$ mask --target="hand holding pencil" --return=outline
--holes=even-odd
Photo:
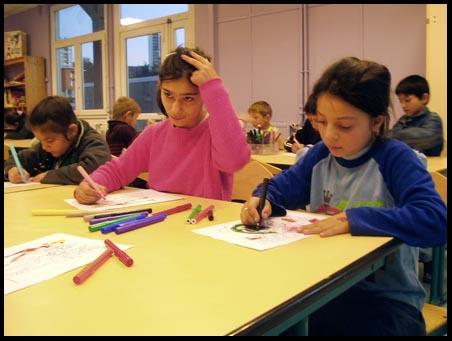
[[[86,181],[82,181],[79,185],[74,192],[74,196],[77,201],[82,204],[91,204],[96,202],[101,199],[105,199],[106,197],[107,191],[106,187],[95,183],[92,179],[87,173],[81,166],[77,166],[77,169],[82,175]]]
[[[266,195],[268,183],[268,179],[264,179],[261,196],[259,197],[253,197],[249,198],[247,202],[244,203],[240,216],[241,220],[244,225],[251,226],[258,230],[263,227],[262,224],[264,219],[268,218],[272,212],[272,208],[270,202],[266,199]]]

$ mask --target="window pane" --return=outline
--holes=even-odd
[[[74,70],[75,64],[74,57],[75,53],[74,46],[67,46],[69,47],[61,48],[57,49],[56,57],[57,79],[57,91],[58,95],[63,96],[69,99],[74,110],[76,109],[75,100],[75,79]]]
[[[175,46],[177,47],[181,46],[185,46],[185,29],[183,28],[179,28],[175,30]]]
[[[55,39],[58,40],[66,39],[104,30],[104,4],[79,4],[81,5],[76,5],[62,9],[55,12]]]
[[[83,110],[96,109],[103,109],[103,87],[102,64],[102,44],[100,40],[88,43],[82,44],[82,66],[83,88]]]
[[[128,25],[132,24],[146,20],[150,20],[175,14],[186,12],[188,11],[188,4],[124,4],[120,4],[120,21],[121,25]]]
[[[155,99],[157,81],[158,77],[158,72],[161,61],[161,34],[158,33],[126,39],[127,73],[127,82],[128,96],[134,99],[140,104],[143,113],[151,113],[160,112]]]

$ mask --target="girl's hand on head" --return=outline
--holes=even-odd
[[[340,213],[332,216],[298,228],[296,232],[302,233],[308,235],[314,234],[318,234],[322,237],[326,237],[341,234],[350,233],[350,226],[345,212]]]
[[[24,170],[25,179],[23,179],[17,167],[12,167],[8,172],[8,180],[12,183],[22,183],[27,179],[29,179],[30,175],[24,168],[23,172]]]
[[[260,222],[260,216],[258,212],[258,209],[260,198],[256,197],[251,197],[248,201],[244,203],[242,210],[240,215],[241,221],[244,225],[250,225],[254,226]],[[265,219],[271,215],[272,211],[270,202],[267,199],[262,212],[262,218]]]
[[[79,203],[84,204],[91,204],[96,202],[102,198],[100,194],[94,189],[90,186],[88,182],[84,181],[83,180],[75,190],[74,193],[74,197]],[[100,188],[101,192],[105,195],[107,194],[107,190],[106,187],[98,184],[99,189]]]
[[[192,51],[190,53],[192,57],[182,54],[181,58],[188,63],[194,66],[197,70],[193,72],[190,80],[196,85],[199,86],[208,81],[212,79],[219,78],[219,77],[214,67],[208,60],[208,59],[203,57]]]

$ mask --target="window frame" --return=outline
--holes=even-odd
[[[56,35],[55,12],[62,9],[76,5],[76,4],[62,4],[57,5],[52,5],[50,9],[51,35],[52,83],[52,93],[58,94],[58,81],[57,77],[58,73],[57,66],[57,50],[69,46],[74,46],[75,53],[74,58],[75,62],[74,73],[75,101],[76,105],[75,113],[79,118],[88,119],[104,119],[106,116],[106,108],[108,107],[109,95],[108,86],[109,82],[108,65],[108,41],[107,37],[108,25],[107,7],[104,3],[104,30],[83,35],[72,38],[58,40],[54,39]],[[103,95],[102,108],[98,109],[83,109],[82,58],[82,44],[89,43],[100,40],[102,48],[102,89]]]
[[[127,71],[124,66],[127,60],[126,51],[126,40],[132,38],[140,36],[153,34],[161,32],[161,53],[162,59],[175,48],[174,44],[175,38],[175,31],[183,27],[185,31],[185,46],[194,47],[194,4],[189,4],[187,12],[172,15],[144,21],[135,24],[125,25],[120,25],[120,4],[113,4],[114,12],[113,16],[114,26],[114,46],[119,47],[119,54],[115,56],[114,61],[115,87],[115,98],[128,94],[127,83]],[[142,113],[139,119],[156,119],[158,120],[162,118],[160,113]]]

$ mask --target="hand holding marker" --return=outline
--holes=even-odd
[[[106,199],[106,197],[102,192],[98,186],[92,179],[89,175],[83,168],[81,165],[77,166],[77,169],[84,178],[90,185],[93,189],[94,189],[101,195],[102,199]]]

